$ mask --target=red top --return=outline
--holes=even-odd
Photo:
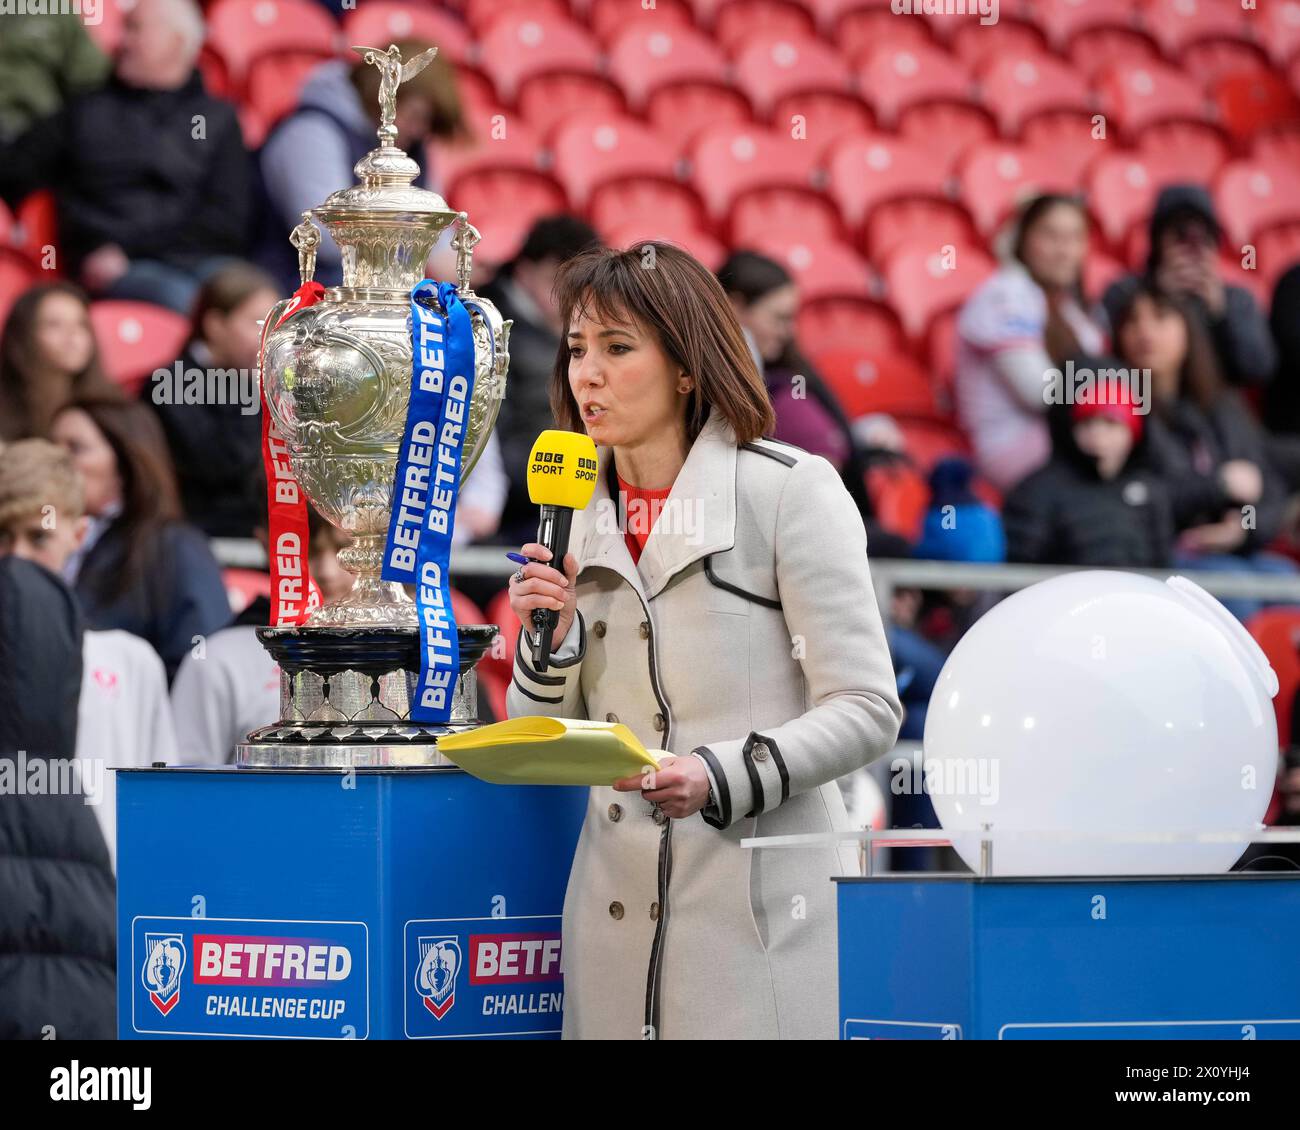
[[[672,487],[655,490],[648,490],[630,485],[615,472],[620,492],[624,497],[626,518],[625,541],[633,560],[636,564]]]

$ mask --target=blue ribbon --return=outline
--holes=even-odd
[[[381,579],[415,585],[421,661],[419,681],[411,702],[411,720],[423,723],[448,723],[459,670],[459,643],[452,606],[449,565],[463,449],[475,379],[474,348],[470,314],[453,285],[425,279],[411,291],[412,377],[409,407],[394,480],[392,508]]]

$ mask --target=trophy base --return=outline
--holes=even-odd
[[[416,629],[403,627],[306,627],[258,628],[258,639],[281,668],[281,720],[251,733],[236,749],[236,765],[256,768],[455,767],[436,747],[439,736],[474,729],[483,723],[478,717],[475,666],[488,651],[498,632],[495,625],[458,626],[460,673],[453,689],[449,722],[427,725],[410,719],[410,706],[418,691],[420,656]]]

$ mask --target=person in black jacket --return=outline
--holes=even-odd
[[[231,614],[220,571],[201,532],[181,520],[175,480],[160,425],[151,411],[139,402],[85,396],[70,403],[55,418],[50,437],[69,451],[80,476],[91,525],[87,537],[66,568],[92,629],[122,629],[146,639],[161,656],[170,681],[196,637],[209,635],[227,624]]]
[[[12,790],[0,798],[0,1039],[111,1039],[115,1037],[115,885],[104,839],[85,792]],[[0,739],[0,771],[33,780],[34,763],[43,759],[49,769],[74,763],[82,661],[82,627],[74,596],[57,578],[32,562],[8,555],[0,560]]]
[[[1117,318],[1114,337],[1126,365],[1150,373],[1152,409],[1147,421],[1149,460],[1171,494],[1176,533],[1173,565],[1181,568],[1256,573],[1295,574],[1295,562],[1266,550],[1282,528],[1287,502],[1286,485],[1267,454],[1263,430],[1235,390],[1226,387],[1219,373],[1216,355],[1199,320],[1181,299],[1144,280]],[[1258,601],[1224,600],[1239,618],[1247,618],[1260,606]]]
[[[74,99],[0,150],[0,195],[13,206],[31,191],[53,187],[57,201],[62,253],[71,261],[64,266],[94,293],[152,302],[188,313],[200,281],[227,257],[244,254],[250,211],[250,167],[235,111],[232,105],[208,94],[195,67],[203,37],[202,15],[192,0],[140,0],[127,15],[112,77],[105,87]]]
[[[1145,417],[1124,371],[1119,379],[1098,380],[1088,397],[1049,410],[1054,451],[1048,463],[1019,482],[1004,500],[1003,514],[1008,560],[1021,563],[1070,565],[1103,568],[1160,568],[1168,565],[1173,545],[1173,511],[1165,484],[1145,464]],[[1075,372],[1085,368],[1099,375],[1119,370],[1119,362],[1104,358],[1083,358],[1075,362]]]
[[[236,262],[220,269],[202,285],[193,311],[190,339],[176,365],[158,370],[141,386],[141,397],[153,406],[164,429],[176,473],[185,517],[210,537],[250,537],[265,520],[266,498],[253,499],[246,487],[261,471],[261,420],[257,378],[261,329],[259,323],[278,299],[274,283],[264,272],[250,264]],[[203,396],[196,398],[186,394],[187,382],[202,379]]]
[[[1223,234],[1208,191],[1197,184],[1169,185],[1159,193],[1150,222],[1150,251],[1144,276],[1128,276],[1111,284],[1102,300],[1115,332],[1124,310],[1130,305],[1140,285],[1150,285],[1181,301],[1189,317],[1197,321],[1215,355],[1221,375],[1233,385],[1263,386],[1272,379],[1276,363],[1276,351],[1267,320],[1248,290],[1221,281],[1217,254]]]

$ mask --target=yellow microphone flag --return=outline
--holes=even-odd
[[[597,453],[593,440],[586,434],[550,428],[540,434],[531,452],[526,474],[531,503],[541,506],[556,506],[579,510],[585,509],[594,494],[597,475]]]

